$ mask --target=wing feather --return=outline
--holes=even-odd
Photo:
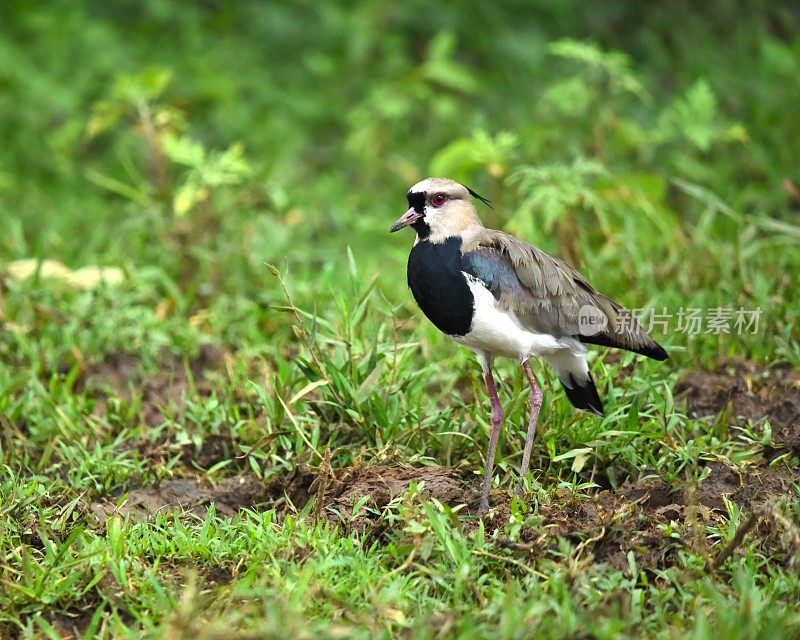
[[[564,262],[506,233],[485,228],[462,245],[462,263],[464,270],[485,283],[502,307],[514,313],[529,330],[563,337],[572,336],[584,342],[627,349],[657,359],[665,360],[667,353],[651,339],[632,315],[617,302],[597,292],[584,277]],[[609,322],[603,331],[593,336],[582,335],[579,328],[579,310],[586,305],[591,305],[603,313]]]

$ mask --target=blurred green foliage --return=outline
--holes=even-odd
[[[519,203],[515,191],[500,186],[518,164],[562,164],[583,167],[585,157],[621,172],[702,183],[735,209],[785,218],[794,203],[780,181],[797,181],[796,142],[800,137],[797,28],[800,21],[796,4],[730,1],[661,3],[610,2],[587,9],[579,2],[354,3],[258,2],[185,4],[163,0],[145,3],[64,1],[38,5],[10,0],[0,8],[3,36],[0,40],[0,206],[4,217],[18,223],[2,248],[4,255],[57,254],[71,260],[86,260],[89,255],[125,256],[131,239],[117,231],[131,215],[116,196],[148,173],[148,133],[134,112],[150,104],[155,127],[175,127],[210,153],[206,163],[226,162],[223,150],[241,142],[251,169],[251,197],[224,214],[276,216],[295,206],[303,208],[304,235],[379,231],[399,206],[404,188],[432,170],[470,181],[510,207]],[[199,155],[173,195],[180,212],[201,201],[209,180],[231,182],[230,168],[198,167]],[[690,215],[691,204],[680,198],[669,205],[680,215]],[[120,131],[121,118],[136,126]],[[270,252],[273,260],[290,244]]]

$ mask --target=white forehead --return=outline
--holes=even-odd
[[[467,189],[462,185],[452,179],[439,177],[431,177],[417,183],[409,189],[409,192],[428,193],[432,191],[441,190],[454,194],[462,192],[465,197]]]
[[[421,181],[412,186],[408,192],[425,193],[433,187],[435,179],[431,178],[426,179]]]

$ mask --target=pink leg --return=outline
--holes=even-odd
[[[522,493],[524,485],[524,480],[528,471],[532,446],[535,436],[538,419],[543,397],[527,359],[521,364],[527,376],[531,388],[530,403],[530,419],[524,447],[523,456],[520,471],[520,478],[519,493]]]
[[[485,474],[479,509],[479,514],[488,511],[489,507],[489,495],[492,478],[493,465],[503,417],[503,411],[498,397],[497,390],[490,366],[485,366],[485,381],[491,402],[491,431],[486,459],[486,465]]]

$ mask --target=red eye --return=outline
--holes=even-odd
[[[431,197],[431,203],[434,207],[438,208],[444,205],[446,201],[446,195],[438,193]]]

